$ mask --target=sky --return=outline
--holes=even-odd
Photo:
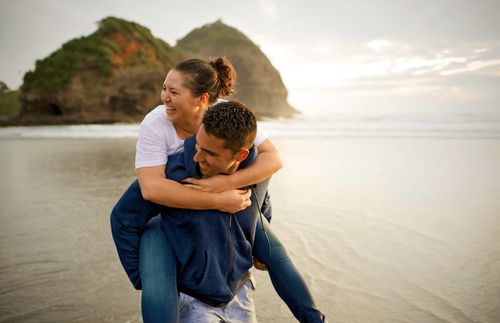
[[[0,77],[11,89],[21,86],[23,74],[34,68],[35,60],[44,58],[68,40],[89,34],[97,30],[96,22],[107,16],[114,16],[134,21],[150,29],[155,36],[164,40],[171,45],[195,28],[219,19],[243,32],[264,52],[279,71],[288,90],[290,103],[302,112],[314,114],[337,113],[370,113],[479,114],[483,115],[500,114],[500,0],[352,0],[348,1],[330,0],[321,1],[271,0],[240,1],[236,0],[197,1],[193,0],[173,1],[87,0],[0,0],[0,42],[1,46]]]

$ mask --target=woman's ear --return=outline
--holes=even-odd
[[[201,106],[206,107],[204,106],[208,106],[209,102],[209,94],[205,92],[206,93],[202,93],[199,97],[200,102]]]

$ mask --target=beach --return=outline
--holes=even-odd
[[[404,136],[394,127],[383,133],[377,128],[363,126],[369,135],[357,136],[359,126],[301,132],[295,125],[277,123],[266,127],[282,155],[285,166],[271,181],[270,189],[273,206],[272,227],[287,247],[288,252],[307,282],[319,308],[334,322],[500,322],[500,278],[500,138],[497,129],[469,132],[453,124],[443,132],[426,129]],[[140,293],[133,289],[120,265],[110,233],[109,214],[114,204],[134,177],[135,138],[96,138],[40,136],[19,136],[14,131],[0,138],[1,165],[0,182],[0,322],[141,322]],[[254,297],[260,322],[293,322],[293,317],[274,291],[266,273],[253,270],[258,284]]]

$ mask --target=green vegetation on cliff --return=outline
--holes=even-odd
[[[152,35],[149,29],[136,23],[113,17],[107,17],[98,22],[98,29],[92,34],[68,41],[47,57],[37,61],[34,70],[25,74],[24,81],[20,91],[2,97],[3,107],[0,113],[12,116],[18,113],[20,100],[22,107],[18,116],[12,118],[4,117],[0,119],[5,124],[64,124],[87,123],[138,122],[155,106],[160,104],[159,91],[166,74],[175,64],[189,57],[203,58],[225,55],[231,60],[238,74],[237,91],[234,97],[247,103],[259,117],[292,116],[296,111],[287,103],[287,91],[278,72],[260,49],[246,36],[235,28],[226,25],[220,20],[193,30],[173,47]]]
[[[216,22],[209,24],[203,26],[195,29],[183,38],[178,41],[176,47],[177,48],[188,53],[196,53],[198,54],[207,48],[212,48],[220,46],[224,48],[242,45],[248,46],[248,44],[252,44],[251,40],[241,32],[235,28],[224,24],[221,20],[217,20]]]
[[[91,35],[71,40],[62,45],[62,47],[44,59],[36,61],[34,71],[27,72],[24,77],[24,82],[21,88],[23,92],[35,91],[39,92],[54,93],[65,90],[69,83],[78,71],[85,69],[97,70],[101,76],[107,77],[111,75],[113,65],[117,65],[121,62],[128,65],[146,63],[154,65],[163,61],[171,61],[172,48],[163,41],[152,36],[148,29],[136,23],[113,17],[103,18],[98,24],[99,29]],[[155,59],[152,63],[147,61],[151,55],[146,51],[140,49],[134,51],[132,56],[122,57],[123,59],[117,61],[116,57],[127,53],[128,41],[132,39],[153,49]]]
[[[12,117],[16,116],[20,113],[21,109],[21,104],[19,98],[20,91],[15,90],[13,91],[2,91],[0,94],[0,117]]]

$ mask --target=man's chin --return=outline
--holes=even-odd
[[[200,173],[204,176],[202,177],[207,177],[212,176],[210,169],[211,168],[205,167],[204,168],[201,164],[199,167]]]

